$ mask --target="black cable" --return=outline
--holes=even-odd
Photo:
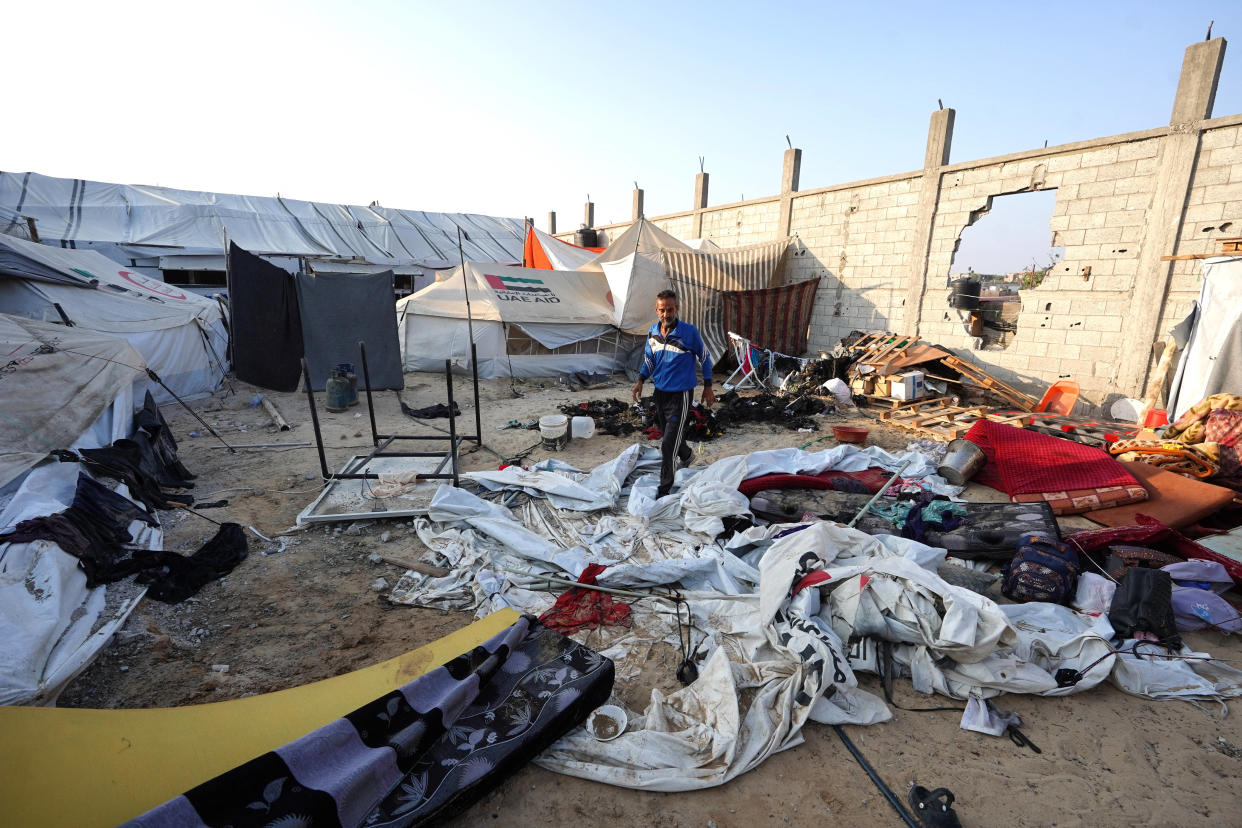
[[[848,750],[888,801],[909,828],[920,828],[920,823],[913,818],[896,795],[878,775],[866,759],[848,737],[840,725],[832,725],[832,727]]]

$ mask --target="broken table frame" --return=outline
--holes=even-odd
[[[473,434],[457,434],[456,418],[452,414],[454,403],[451,359],[445,359],[445,375],[447,403],[450,412],[447,438],[439,435],[378,434],[365,343],[360,340],[359,345],[365,392],[367,400],[373,451],[359,462],[350,462],[341,473],[329,471],[308,367],[305,358],[301,360],[304,381],[320,460],[322,476],[325,481],[342,480],[379,479],[379,474],[353,469],[365,469],[367,463],[376,458],[411,457],[440,458],[440,462],[431,473],[418,473],[419,480],[448,480],[455,487],[459,485],[459,451],[462,441],[472,441],[481,446],[481,422],[476,349],[472,342],[471,351],[472,384],[475,414],[475,430]],[[447,439],[449,448],[438,451],[391,451],[391,447],[398,440],[443,441]]]

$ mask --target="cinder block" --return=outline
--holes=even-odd
[[[1125,195],[1110,195],[1090,198],[1090,208],[1089,212],[1095,213],[1102,212],[1106,213],[1125,209],[1127,198]]]
[[[1081,198],[1085,198],[1105,196],[1110,196],[1114,194],[1115,185],[1115,181],[1111,180],[1099,181],[1080,184],[1078,195]]]
[[[1208,152],[1208,165],[1213,167],[1220,166],[1232,166],[1233,164],[1242,163],[1242,146],[1232,146],[1213,149]]]
[[[1114,164],[1108,165],[1100,168],[1096,181],[1112,180],[1133,177],[1137,166],[1136,161],[1121,161]]]
[[[1116,146],[1111,146],[1082,153],[1081,158],[1081,167],[1086,167],[1099,166],[1116,162],[1118,158],[1119,148]]]
[[[1049,172],[1060,172],[1079,169],[1081,165],[1081,156],[1077,153],[1071,154],[1055,156],[1047,160],[1047,167]]]
[[[1203,165],[1196,168],[1192,180],[1192,188],[1205,188],[1210,185],[1229,183],[1232,166],[1225,165],[1213,167]]]
[[[1232,147],[1237,143],[1238,127],[1223,127],[1202,132],[1200,144],[1202,150],[1209,150],[1224,147]]]
[[[1158,158],[1153,158],[1139,159],[1136,163],[1135,176],[1150,176],[1156,171]]]
[[[1071,184],[1079,184],[1088,183],[1096,181],[1099,171],[1097,167],[1091,167],[1087,168],[1079,168],[1067,171],[1063,174],[1061,179],[1062,185]]]
[[[1066,332],[1065,339],[1066,344],[1072,345],[1089,346],[1099,345],[1101,342],[1101,332],[1088,330],[1072,329]]]
[[[1216,221],[1222,218],[1224,214],[1224,204],[1220,201],[1212,201],[1206,203],[1187,207],[1185,213],[1185,222],[1191,222]]]
[[[1117,227],[1140,226],[1145,222],[1145,211],[1139,210],[1132,210],[1120,209],[1106,213],[1105,227]]]
[[[1156,157],[1158,150],[1159,140],[1147,140],[1145,141],[1133,142],[1122,145],[1118,148],[1118,161],[1143,159]]]

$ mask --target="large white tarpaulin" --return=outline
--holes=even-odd
[[[209,269],[223,270],[224,237],[255,253],[378,264],[388,266],[415,265],[439,269],[451,267],[463,254],[467,260],[521,262],[524,224],[519,219],[301,201],[287,198],[248,196],[58,178],[31,173],[0,173],[0,234],[28,237],[27,216],[34,219],[37,233],[44,243],[70,247],[98,247],[109,256],[153,255],[167,259],[186,254],[211,254],[217,258]]]
[[[625,733],[602,743],[579,727],[542,752],[536,763],[556,771],[626,787],[676,792],[719,785],[755,767],[773,753],[799,745],[805,722],[870,725],[891,717],[885,701],[859,687],[854,670],[879,671],[876,642],[885,642],[896,665],[920,692],[977,700],[1007,692],[1061,695],[1086,691],[1108,678],[1126,692],[1153,698],[1221,699],[1242,695],[1242,672],[1219,662],[1110,657],[1112,631],[1105,617],[1082,616],[1064,607],[1035,603],[1003,608],[985,596],[948,583],[938,573],[946,552],[905,538],[869,535],[838,524],[819,521],[753,527],[722,541],[712,515],[744,513],[745,507],[728,496],[743,479],[778,471],[898,469],[927,488],[952,494],[928,457],[841,446],[818,453],[786,449],[725,458],[708,467],[679,469],[672,495],[656,499],[658,450],[637,444],[587,473],[555,460],[465,476],[493,492],[524,492],[512,509],[453,487],[442,487],[414,528],[429,550],[424,559],[451,569],[442,579],[407,571],[389,597],[397,603],[488,612],[505,606],[539,615],[552,604],[547,578],[576,579],[589,563],[605,565],[597,583],[612,588],[674,587],[682,600],[652,597],[630,602],[630,627],[602,627],[579,633],[617,665],[614,704],[630,697]],[[662,647],[678,647],[686,625],[694,632],[689,646],[699,676],[685,688],[650,687],[652,655]],[[1054,674],[1063,667],[1086,674],[1075,686],[1059,688]]]
[[[1168,406],[1170,421],[1174,421],[1188,409],[1207,397],[1220,392],[1242,393],[1242,258],[1207,259],[1203,264],[1203,279],[1192,328],[1171,387]]]

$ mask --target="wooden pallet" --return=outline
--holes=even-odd
[[[978,420],[985,419],[1017,427],[1024,427],[1041,415],[1028,412],[992,412],[985,406],[955,406],[936,401],[926,401],[925,405],[918,408],[883,412],[880,417],[885,423],[915,432],[930,439],[945,442],[962,437]]]
[[[888,406],[890,410],[879,413],[880,419],[885,419],[896,411],[915,410],[936,404],[948,402],[948,397],[923,398],[918,400],[903,400],[891,397],[855,394],[856,397],[862,397],[867,403],[881,407]]]
[[[943,357],[940,363],[960,373],[965,379],[1003,399],[1007,402],[1025,411],[1033,411],[1038,401],[986,373],[982,369],[955,356]]]

